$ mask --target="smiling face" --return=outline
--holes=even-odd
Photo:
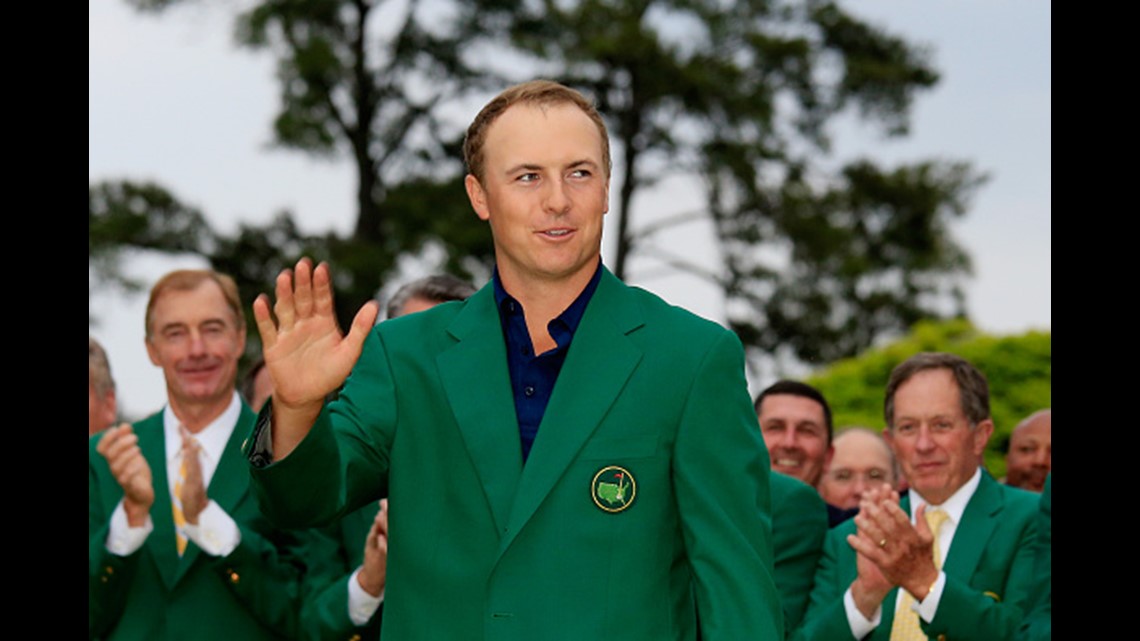
[[[911,489],[917,492],[929,503],[940,505],[969,480],[981,464],[983,452],[993,429],[992,420],[986,419],[971,427],[962,407],[958,383],[949,369],[939,368],[919,371],[898,386],[894,396],[893,423],[884,434]]]
[[[604,164],[601,135],[595,123],[578,107],[569,103],[539,106],[520,102],[506,109],[488,128],[483,149],[484,167],[482,181],[471,174],[466,177],[467,194],[477,215],[490,223],[496,250],[496,265],[506,288],[555,282],[585,283],[591,277],[600,256],[603,219],[608,209],[608,181]]]
[[[214,409],[220,414],[231,400],[237,375],[238,361],[245,347],[245,324],[239,324],[219,285],[211,280],[205,280],[190,289],[166,289],[154,301],[150,316],[149,333],[145,343],[151,362],[163,369],[169,402],[177,416],[184,410],[200,413]]]
[[[864,491],[872,487],[877,487],[885,483],[895,486],[895,477],[890,450],[883,439],[875,434],[857,428],[839,434],[833,441],[834,453],[819,486],[820,495],[829,504],[846,509],[858,507]]]
[[[1011,436],[1009,450],[1007,457],[1007,484],[1036,492],[1043,491],[1046,478],[1051,470],[1051,409],[1035,413],[1016,427]]]
[[[833,451],[828,442],[828,435],[823,407],[813,399],[793,394],[772,394],[764,397],[757,413],[763,437],[770,455],[773,470],[799,479],[815,487],[818,483]]]

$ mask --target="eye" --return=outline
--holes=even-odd
[[[527,183],[532,183],[538,180],[539,176],[536,172],[530,172],[519,175],[516,179],[518,182]]]
[[[833,477],[836,481],[841,482],[848,482],[852,479],[853,475],[852,471],[848,469],[841,469],[833,472]]]
[[[883,481],[886,475],[882,470],[876,469],[872,469],[867,472],[867,476],[869,480],[874,481]]]
[[[573,178],[587,178],[592,176],[592,172],[587,169],[577,169],[572,171],[570,175]]]
[[[912,423],[902,423],[895,427],[896,432],[901,435],[911,435],[915,433],[917,429],[916,425]]]

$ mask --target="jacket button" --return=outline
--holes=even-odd
[[[236,572],[231,569],[228,572],[228,576],[231,583],[235,584],[239,583],[240,579],[240,575]]]

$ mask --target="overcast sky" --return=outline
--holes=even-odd
[[[284,208],[294,212],[304,232],[350,231],[354,215],[354,169],[346,162],[314,161],[296,152],[268,149],[271,121],[278,105],[273,63],[267,54],[236,49],[232,44],[232,2],[192,2],[160,16],[138,15],[121,0],[91,0],[89,7],[89,179],[93,183],[104,180],[154,180],[200,210],[223,232],[235,231],[239,222],[262,223]],[[975,274],[969,285],[967,303],[971,317],[985,331],[1003,334],[1051,327],[1051,7],[1046,0],[860,0],[843,3],[856,14],[915,43],[929,46],[942,79],[934,91],[919,95],[913,111],[912,135],[903,141],[883,141],[873,130],[847,125],[838,130],[837,157],[868,155],[887,165],[933,158],[968,161],[992,177],[973,199],[970,212],[952,231],[973,257]],[[160,408],[166,400],[161,371],[148,361],[143,344],[144,296],[134,300],[100,294],[90,298],[90,313],[101,321],[89,332],[107,348],[124,416],[137,419]],[[704,316],[723,322],[723,300],[696,278],[651,276],[645,271],[629,280]],[[148,285],[170,268],[206,265],[200,258],[132,260],[129,269]],[[700,203],[691,191],[676,187],[635,203],[634,215],[656,208]],[[697,255],[711,246],[709,230],[694,225],[674,237]],[[608,241],[602,258],[610,258]]]

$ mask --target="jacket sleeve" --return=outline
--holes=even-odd
[[[842,546],[849,546],[845,536],[854,529],[851,523],[845,522],[829,530],[826,534],[816,570],[806,611],[800,623],[788,637],[799,641],[853,641],[854,637],[848,623],[842,597],[852,581],[840,568],[845,555]]]
[[[816,568],[819,562],[825,537],[828,531],[827,509],[822,499],[814,488],[795,479],[785,478],[774,472],[772,476],[773,527],[775,582],[780,593],[784,612],[786,637],[799,625],[807,607]]]
[[[111,512],[105,508],[111,497],[122,494],[111,475],[105,460],[95,449],[99,436],[90,439],[89,466],[89,638],[94,639],[103,636],[112,628],[122,615],[132,578],[137,570],[141,549],[126,557],[118,556],[107,551],[105,543],[110,529]]]
[[[673,466],[674,488],[684,543],[693,573],[700,637],[706,641],[784,638],[783,615],[774,577],[769,484],[770,465],[744,378],[743,350],[736,336],[727,331],[717,336],[695,373],[677,433]]]

